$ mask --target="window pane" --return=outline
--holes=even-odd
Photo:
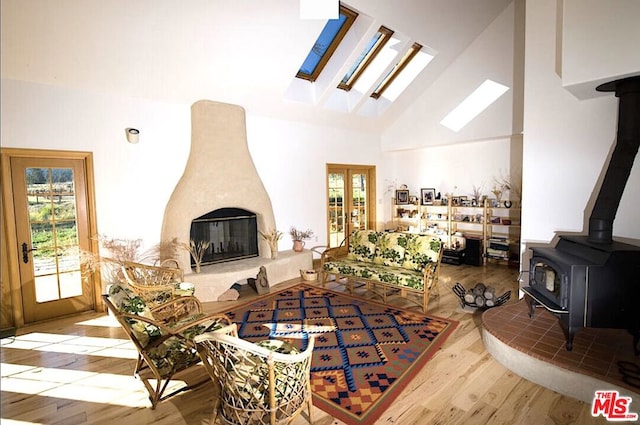
[[[344,24],[347,17],[341,14],[338,19],[333,19],[328,21],[312,48],[307,57],[300,68],[300,72],[307,74],[312,74],[315,70],[323,56],[325,55],[331,43],[334,39],[340,29]]]
[[[315,81],[328,61],[331,56],[338,46],[358,15],[344,6],[340,5],[340,14],[338,18],[328,20],[304,61],[295,77],[311,81]]]

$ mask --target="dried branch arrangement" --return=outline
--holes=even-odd
[[[309,239],[313,236],[314,232],[310,229],[308,229],[304,231],[298,230],[293,225],[290,229],[290,234],[291,238],[295,241],[296,240],[301,241]]]
[[[210,241],[198,241],[190,240],[188,244],[186,243],[182,243],[180,244],[183,248],[189,252],[194,261],[195,267],[195,272],[200,274],[200,269],[203,257],[210,245]]]
[[[271,252],[271,258],[274,259],[277,257],[278,247],[278,242],[284,234],[276,229],[272,230],[268,230],[264,232],[258,231],[261,237],[267,241],[269,245]]]

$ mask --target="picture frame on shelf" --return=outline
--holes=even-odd
[[[460,197],[458,196],[455,196],[451,197],[451,205],[454,206],[459,206],[460,204]]]
[[[396,205],[408,205],[409,203],[409,190],[401,189],[399,189],[395,191],[395,197]]]
[[[464,195],[460,196],[459,197],[459,206],[471,206],[468,196]]]
[[[424,205],[433,205],[436,194],[435,188],[422,188],[421,191],[421,204]]]

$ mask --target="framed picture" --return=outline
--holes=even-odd
[[[452,199],[452,203],[451,201],[452,206],[459,206],[460,204],[460,197],[458,196],[454,196],[450,199]]]
[[[421,201],[422,205],[433,205],[433,204],[435,197],[435,188],[422,188],[421,191]]]
[[[395,191],[395,195],[396,205],[405,205],[409,204],[409,190],[400,189]]]

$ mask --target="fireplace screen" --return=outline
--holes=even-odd
[[[205,265],[253,257],[258,256],[258,248],[256,215],[252,212],[236,208],[222,208],[208,213],[192,221],[190,232],[190,237],[194,242],[205,241],[210,243],[204,255],[201,264]],[[191,258],[191,267],[195,266],[194,258]]]

